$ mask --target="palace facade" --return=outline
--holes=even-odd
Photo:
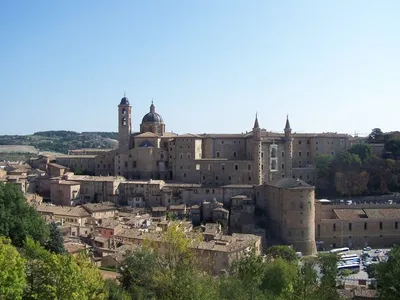
[[[166,126],[162,117],[156,111],[155,105],[151,102],[150,111],[143,116],[138,133],[133,131],[132,120],[132,107],[127,97],[123,97],[118,106],[118,149],[107,151],[77,152],[73,155],[57,156],[56,162],[67,167],[72,171],[77,170],[90,172],[96,175],[109,176],[123,176],[128,179],[143,180],[162,180],[218,186],[230,184],[251,184],[258,185],[281,178],[299,178],[310,184],[314,183],[314,164],[316,157],[322,154],[335,154],[350,147],[352,142],[352,137],[346,134],[328,133],[310,134],[293,133],[288,116],[282,133],[271,132],[261,128],[257,116],[250,132],[236,134],[177,134],[166,131]]]

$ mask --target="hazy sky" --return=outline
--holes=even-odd
[[[143,115],[148,113],[152,98],[165,123],[167,131],[201,133],[228,133],[250,131],[257,111],[261,128],[282,131],[288,113],[294,132],[339,132],[368,134],[375,126],[387,131],[399,129],[400,93],[400,1],[344,0],[297,0],[227,1],[203,0],[127,1],[77,0],[62,1],[2,0],[0,4],[0,134],[26,134],[42,130],[117,131],[117,106],[125,90],[132,106],[134,131],[138,130]]]

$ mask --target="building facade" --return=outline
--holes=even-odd
[[[155,105],[151,103],[150,110],[142,119],[138,132],[133,132],[132,107],[127,97],[123,97],[118,106],[118,149],[107,151],[94,151],[87,150],[67,155],[56,157],[56,162],[69,168],[73,171],[77,169],[98,175],[107,176],[122,176],[131,180],[170,180],[186,183],[196,183],[204,185],[213,185],[246,184],[257,185],[280,178],[295,177],[312,184],[314,180],[314,164],[317,156],[324,154],[334,155],[350,147],[351,136],[345,134],[329,133],[309,134],[293,133],[288,116],[283,133],[270,132],[260,127],[257,115],[251,132],[236,134],[185,134],[179,135],[166,131],[166,126],[162,117],[156,111]]]

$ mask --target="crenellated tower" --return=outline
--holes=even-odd
[[[128,99],[125,94],[124,96],[121,100],[119,105],[118,106],[118,147],[121,152],[125,152],[129,151],[130,145],[130,139],[132,127],[131,112],[131,107]]]
[[[259,185],[263,184],[263,169],[262,164],[263,166],[262,156],[263,158],[262,150],[261,129],[259,125],[257,113],[256,115],[254,125],[252,131],[253,135],[252,150],[252,155],[253,163],[252,168],[253,172],[253,180],[254,184]]]
[[[284,130],[284,152],[285,172],[285,177],[292,177],[293,172],[292,171],[293,151],[293,142],[292,131],[289,120],[288,115],[286,121],[286,122]]]

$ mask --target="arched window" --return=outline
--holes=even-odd
[[[277,152],[276,148],[272,148],[271,151],[271,156],[272,158],[276,158]]]
[[[124,108],[122,108],[122,115],[125,115],[126,113],[126,109]]]
[[[277,168],[276,163],[276,162],[274,159],[271,163],[271,170],[276,170],[276,166]]]
[[[125,126],[127,125],[127,119],[126,118],[122,118],[121,123],[124,127]]]

